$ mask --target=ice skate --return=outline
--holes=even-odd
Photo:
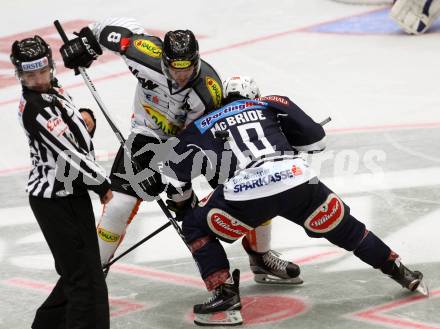
[[[239,279],[240,273],[238,269],[235,269],[232,274],[233,283],[224,283],[215,289],[211,298],[206,302],[202,304],[196,304],[193,309],[195,317],[194,323],[201,326],[231,326],[243,324],[243,320],[240,312],[241,306],[239,291]]]
[[[300,270],[299,266],[291,262],[279,258],[280,254],[272,250],[270,250],[264,253],[257,253],[250,248],[246,239],[242,239],[242,243],[244,248],[248,254],[251,269],[254,275],[254,279],[257,283],[268,284],[301,284],[304,282],[300,277]]]
[[[416,291],[426,296],[430,295],[428,287],[426,283],[423,279],[423,274],[419,271],[411,271],[404,265],[400,262],[400,258],[398,258],[393,261],[389,261],[383,268],[382,266],[382,272],[389,275],[391,278],[397,282],[403,287],[411,291]]]

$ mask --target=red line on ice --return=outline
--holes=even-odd
[[[162,271],[147,267],[125,264],[116,264],[111,267],[111,272],[127,274],[135,276],[159,281],[178,285],[185,286],[200,288],[205,288],[203,281],[198,277]]]
[[[404,298],[388,303],[350,314],[350,317],[362,319],[364,321],[372,323],[379,323],[383,325],[387,325],[398,326],[403,328],[424,329],[440,329],[440,326],[407,319],[398,315],[396,316],[384,314],[384,312],[396,309],[412,303],[420,302],[430,300],[426,296],[418,295],[414,295],[409,297]],[[439,290],[430,291],[430,297],[440,297],[440,288]]]

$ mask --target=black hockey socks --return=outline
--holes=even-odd
[[[379,238],[375,234],[370,231],[366,231],[366,235],[365,236],[357,248],[353,251],[354,255],[361,259],[364,262],[370,265],[375,268],[380,268],[388,259],[392,250]]]

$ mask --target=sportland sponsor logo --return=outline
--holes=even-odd
[[[156,45],[151,41],[143,39],[139,39],[134,42],[134,45],[136,49],[137,49],[141,52],[151,57],[156,58],[160,58],[162,54],[162,49]]]
[[[305,222],[304,226],[311,231],[318,233],[324,233],[330,231],[336,227],[342,220],[344,216],[344,206],[342,202],[337,195],[332,193],[328,197],[325,202],[314,211]]]
[[[251,100],[247,100],[245,101],[237,101],[230,104],[215,111],[210,114],[205,116],[200,119],[195,121],[195,124],[199,130],[203,133],[218,121],[229,116],[231,116],[250,108],[255,109],[263,109],[267,103]]]

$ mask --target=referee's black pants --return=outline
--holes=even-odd
[[[48,199],[31,196],[29,197],[30,205],[54,258],[56,271],[61,276],[50,295],[38,309],[31,328],[35,329],[109,329],[109,313],[108,294],[104,276],[101,267],[94,217],[91,201],[88,193],[80,196],[72,196]]]

